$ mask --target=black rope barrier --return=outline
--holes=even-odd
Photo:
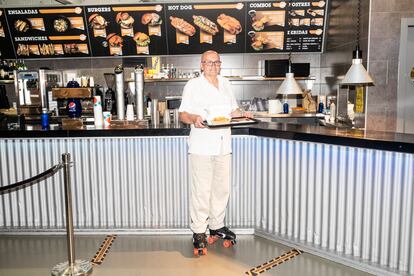
[[[26,188],[41,181],[54,174],[63,167],[63,174],[65,197],[66,225],[68,260],[69,261],[60,263],[53,267],[51,272],[52,276],[87,276],[91,274],[93,270],[91,262],[87,260],[76,260],[75,257],[74,234],[73,221],[72,200],[71,185],[70,170],[71,162],[69,153],[64,153],[62,156],[62,163],[55,165],[49,169],[33,177],[4,187],[0,187],[0,195]]]
[[[1,195],[12,192],[29,187],[30,186],[41,181],[54,174],[60,169],[63,167],[63,164],[58,164],[56,165],[55,165],[49,169],[35,176],[25,180],[18,182],[17,183],[2,187],[0,187],[0,195]]]

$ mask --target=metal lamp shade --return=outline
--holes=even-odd
[[[373,80],[364,67],[362,63],[362,59],[353,59],[352,61],[352,65],[346,74],[344,78],[341,83],[345,85],[353,85],[364,84],[366,85],[373,84]]]
[[[294,73],[286,73],[286,77],[277,91],[277,94],[282,94],[286,95],[291,94],[302,94],[302,90],[300,87],[297,83],[294,77]]]

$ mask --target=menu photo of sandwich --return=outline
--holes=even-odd
[[[19,44],[18,43],[16,52],[18,56],[29,56],[30,54],[29,49],[29,45],[25,44]]]
[[[237,41],[237,36],[241,31],[242,33],[242,27],[239,21],[235,18],[230,16],[223,13],[219,15],[217,19],[217,23],[224,29],[224,43],[236,43]]]
[[[264,11],[259,11],[251,10],[247,13],[251,16],[252,20],[252,26],[253,30],[257,31],[261,31],[267,26],[285,26],[285,20],[286,12],[282,10],[280,11],[274,11],[270,10]]]
[[[29,45],[29,55],[38,55],[36,56],[40,55],[40,53],[38,45]]]
[[[206,17],[205,16],[197,15],[192,15],[194,23],[200,30],[200,43],[205,43],[212,44],[213,40],[213,36],[217,34],[219,31],[217,24],[212,21]]]
[[[108,21],[101,15],[97,13],[94,13],[90,15],[88,19],[89,25],[92,29],[94,34],[94,37],[102,37],[106,38],[107,34],[106,32],[106,28],[108,25]]]
[[[283,50],[284,46],[284,32],[282,31],[268,32],[256,32],[252,31],[247,34],[251,37],[251,46],[254,50],[259,52],[260,51],[274,49]]]
[[[116,16],[116,22],[120,25],[121,31],[121,36],[128,36],[133,37],[134,35],[133,24],[135,21],[135,19],[127,12],[118,12]]]
[[[109,49],[110,55],[114,55],[121,56],[122,54],[123,41],[122,37],[118,35],[115,33],[110,33],[107,37],[106,39],[109,46]]]
[[[195,27],[186,21],[182,18],[170,16],[170,22],[172,26],[176,29],[176,43],[179,44],[189,44],[189,37],[193,36],[197,32],[196,31]]]
[[[150,36],[152,35],[157,36],[161,36],[161,29],[162,19],[160,15],[156,13],[146,13],[142,15],[141,19],[141,23],[144,25],[148,25],[148,35]]]
[[[89,54],[88,45],[83,43],[69,43],[63,45],[63,50],[65,54]]]
[[[149,47],[151,40],[150,42],[150,37],[146,34],[142,32],[138,32],[134,35],[133,39],[136,43],[136,48],[137,54],[149,54]]]

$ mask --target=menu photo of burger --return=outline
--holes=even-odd
[[[144,25],[148,25],[148,34],[149,36],[153,35],[157,36],[161,36],[161,28],[162,20],[161,16],[156,13],[146,13],[142,15],[141,19],[141,23]]]
[[[136,32],[133,38],[136,44],[136,48],[137,54],[149,54],[149,45],[151,41],[150,42],[150,37],[146,34],[142,32]]]
[[[93,29],[94,37],[104,37],[104,39],[107,35],[106,30],[107,25],[108,27],[108,23],[107,21],[103,16],[96,13],[92,14],[88,17],[89,26]]]
[[[127,12],[118,12],[116,16],[116,22],[120,25],[121,31],[121,36],[129,36],[133,37],[134,33],[133,28],[133,24],[135,21],[133,17]]]
[[[123,40],[121,36],[120,36],[115,33],[110,33],[106,38],[107,42],[109,46],[110,55],[122,55]]]

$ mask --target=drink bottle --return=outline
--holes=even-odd
[[[41,125],[43,130],[48,130],[50,126],[49,123],[49,116],[47,108],[43,108],[42,110],[41,119]]]

